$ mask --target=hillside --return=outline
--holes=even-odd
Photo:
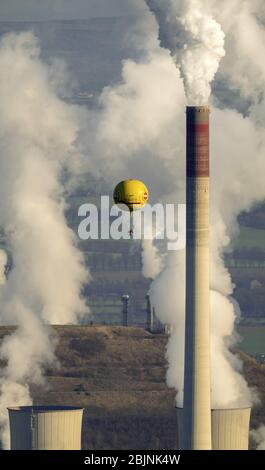
[[[175,392],[167,388],[165,383],[166,361],[164,355],[167,339],[166,335],[153,335],[142,329],[117,327],[55,327],[60,339],[56,354],[62,367],[57,371],[47,371],[49,391],[33,389],[34,402],[40,404],[68,404],[84,406],[86,410],[85,414],[83,438],[83,447],[91,449],[139,449],[174,448],[177,437],[177,424],[174,403]]]
[[[176,447],[177,437],[177,420],[174,405],[175,391],[168,389],[165,383],[166,366],[165,351],[167,340],[166,335],[153,335],[143,329],[135,328],[111,327],[64,327],[60,326],[55,328],[59,340],[57,354],[61,367],[53,371],[46,371],[47,381],[47,390],[31,387],[35,404],[59,404],[83,406],[85,410],[83,434],[83,449],[172,449]],[[250,384],[258,389],[263,404],[252,413],[252,425],[256,427],[265,420],[265,366],[261,366],[241,352],[245,370],[245,374]],[[10,332],[10,328],[0,327],[0,338]]]

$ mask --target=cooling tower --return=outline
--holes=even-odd
[[[211,431],[210,352],[209,303],[209,107],[187,107],[187,120],[186,124],[187,140],[186,155],[187,163],[186,196],[187,211],[186,220],[186,313],[185,338],[184,404],[183,428],[184,436],[184,449],[205,450],[211,450]]]
[[[249,442],[249,429],[251,409],[249,408],[240,408],[236,409],[215,409],[211,411],[212,443],[212,450],[248,450]],[[183,408],[177,408],[178,418],[178,448],[182,449],[185,444],[185,437],[183,429]]]
[[[8,408],[9,415],[11,444],[11,450],[81,450],[81,437],[82,427],[83,409],[75,407],[51,406],[27,406],[23,407]]]

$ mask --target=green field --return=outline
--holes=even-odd
[[[251,249],[255,248],[258,249],[265,250],[265,230],[246,227],[241,226],[240,229],[240,233],[238,238],[236,242],[236,248],[239,249]]]
[[[241,343],[239,343],[239,349],[248,354],[261,354],[265,353],[265,325],[258,326],[240,326],[236,328],[238,332],[243,339]]]

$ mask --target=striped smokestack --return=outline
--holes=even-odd
[[[186,311],[185,344],[184,398],[184,449],[211,450],[211,396],[210,373],[210,342],[209,313],[209,107],[187,107],[187,174],[186,197],[187,205],[186,228],[187,236],[186,259]]]

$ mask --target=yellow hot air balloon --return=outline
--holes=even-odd
[[[114,194],[114,198],[115,204],[122,204],[126,205],[131,213],[136,210],[144,207],[148,201],[149,196],[148,194],[148,190],[146,186],[142,181],[136,180],[126,180],[121,182],[115,187]]]
[[[127,206],[129,210],[131,215],[135,210],[143,208],[147,204],[149,197],[148,190],[146,186],[142,181],[136,180],[126,180],[119,183],[115,188],[113,196],[114,198],[115,204],[123,204]],[[131,227],[129,234],[132,238],[133,235],[133,231]]]

